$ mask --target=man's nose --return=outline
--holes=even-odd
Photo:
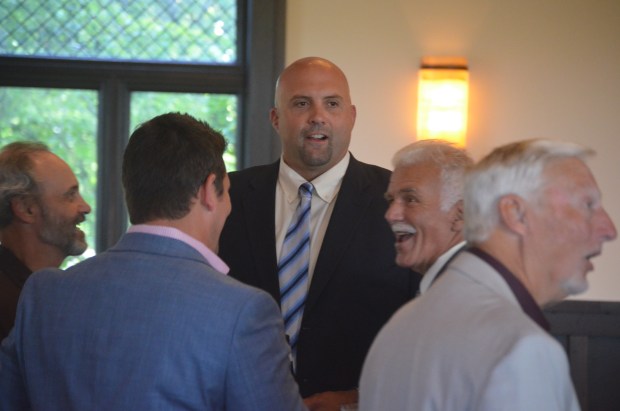
[[[314,105],[310,113],[309,122],[312,124],[324,124],[326,121],[326,113],[325,108],[319,105]]]
[[[609,241],[613,240],[617,237],[617,233],[615,225],[606,211],[606,210],[602,209],[602,216],[601,229],[603,241]]]
[[[396,200],[393,200],[389,205],[384,217],[390,223],[394,222],[399,221],[402,219],[402,207],[400,203]]]
[[[81,205],[80,203],[78,211],[83,214],[88,214],[92,211],[91,207],[84,199],[80,194]]]

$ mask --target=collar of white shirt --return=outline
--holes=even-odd
[[[326,203],[330,203],[336,196],[338,192],[350,160],[350,153],[346,152],[346,156],[330,169],[313,180],[311,182],[314,188],[314,193]],[[298,194],[299,186],[307,181],[284,162],[282,156],[280,160],[279,176],[278,180],[284,194],[288,203],[291,203],[298,200]]]
[[[455,245],[439,257],[435,262],[423,276],[419,286],[420,290],[420,294],[425,293],[430,287],[439,273],[440,273],[444,266],[454,254],[458,251],[465,245],[465,240]]]

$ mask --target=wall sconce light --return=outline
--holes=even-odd
[[[424,57],[422,62],[419,74],[418,103],[417,131],[418,139],[445,139],[464,148],[466,140],[468,104],[468,71],[466,59],[457,57]]]

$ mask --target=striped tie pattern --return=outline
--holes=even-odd
[[[286,233],[278,266],[281,302],[281,308],[284,319],[285,331],[288,337],[294,360],[296,352],[296,347],[307,293],[310,246],[310,211],[313,186],[306,182],[299,187],[300,202]]]

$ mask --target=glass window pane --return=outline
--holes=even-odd
[[[237,0],[205,0],[201,1],[183,0],[91,0],[87,1],[53,0],[3,0],[0,6],[0,55],[59,57],[87,59],[159,61],[164,62],[194,62],[218,64],[234,64],[237,59],[236,43],[238,34],[236,24]]]
[[[131,119],[130,130],[132,131],[141,123],[161,114],[172,112],[188,113],[196,118],[207,122],[215,129],[221,132],[229,143],[224,156],[227,171],[236,171],[237,164],[235,150],[237,135],[237,112],[238,100],[235,95],[223,94],[164,93],[160,92],[134,92],[131,96]]]
[[[81,226],[86,235],[88,249],[82,256],[66,258],[64,266],[69,265],[95,254],[95,231],[97,168],[97,120],[98,98],[96,91],[79,90],[0,87],[0,146],[19,140],[39,141],[47,144],[50,150],[67,162],[75,174],[80,184],[80,191],[85,200],[90,204],[92,211]]]

